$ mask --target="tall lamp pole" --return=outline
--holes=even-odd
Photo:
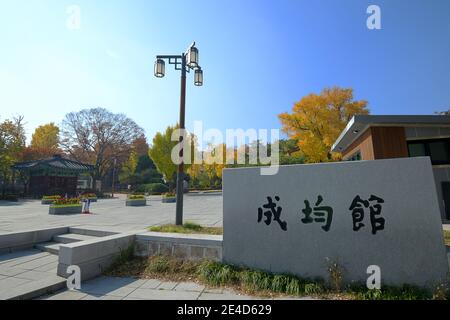
[[[112,198],[114,198],[115,177],[115,171],[117,160],[117,158],[114,158],[113,166],[112,179]]]
[[[184,154],[183,145],[183,134],[185,127],[185,111],[186,89],[186,74],[193,70],[195,71],[194,78],[194,84],[197,86],[203,86],[203,72],[199,64],[199,53],[194,42],[187,50],[186,52],[179,55],[157,55],[154,70],[155,77],[161,78],[165,76],[165,60],[168,60],[168,63],[174,65],[176,70],[181,70],[181,76],[180,107],[180,116],[179,125],[181,130],[179,139],[180,145],[180,153],[179,151],[180,161],[177,171],[176,194],[176,225],[183,225],[183,198],[184,188],[183,183],[185,174],[184,173],[184,162],[183,158]]]

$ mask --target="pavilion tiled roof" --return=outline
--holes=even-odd
[[[91,165],[82,163],[64,158],[58,155],[46,159],[24,162],[18,163],[11,167],[14,169],[21,171],[29,171],[38,170],[44,167],[47,168],[65,171],[65,170],[74,172],[88,172],[93,170],[95,168]]]

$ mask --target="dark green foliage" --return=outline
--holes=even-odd
[[[136,173],[140,173],[146,170],[151,169],[156,169],[156,168],[153,162],[149,156],[147,155],[149,154],[146,154],[139,156],[138,163],[136,167]]]
[[[283,139],[279,141],[280,161],[280,165],[284,165],[303,164],[305,161],[305,157],[299,153],[300,150],[298,146],[298,140],[292,139]]]
[[[140,192],[152,194],[160,194],[165,193],[169,191],[169,187],[164,184],[160,183],[149,183],[151,184],[146,184],[140,185],[136,188],[136,192]]]
[[[18,195],[13,194],[9,194],[1,195],[0,193],[0,200],[15,202],[18,202]]]
[[[163,183],[163,178],[161,174],[155,169],[145,169],[139,173],[140,178],[139,181],[140,184],[161,183]]]
[[[141,172],[132,174],[126,177],[122,176],[121,181],[121,183],[125,183],[137,186],[137,188],[143,185],[157,183],[163,183],[162,176],[156,169],[146,169],[142,171]]]

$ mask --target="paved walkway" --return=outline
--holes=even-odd
[[[31,297],[35,294],[40,295],[49,292],[46,290],[58,290],[65,287],[66,279],[56,276],[57,270],[58,256],[36,250],[27,250],[8,254],[0,255],[0,300],[26,298]]]
[[[117,199],[100,200],[96,203],[92,203],[91,208],[92,215],[79,214],[75,215],[57,216],[48,214],[48,206],[42,204],[37,200],[22,201],[15,203],[0,201],[0,233],[63,226],[77,226],[94,229],[123,232],[128,231],[141,230],[151,225],[173,223],[175,219],[175,204],[162,204],[160,196],[149,196],[146,207],[126,207],[124,194]],[[222,195],[206,195],[200,196],[186,195],[184,201],[184,215],[185,221],[192,221],[207,226],[222,226]]]
[[[241,295],[231,290],[225,289],[209,289],[202,285],[192,282],[173,282],[150,279],[121,278],[115,277],[100,277],[83,283],[81,290],[77,290],[71,291],[67,290],[51,295],[40,297],[44,300],[247,300],[260,299],[262,298],[251,296]],[[285,299],[297,299],[301,300],[312,299],[307,297],[305,298],[282,298]]]

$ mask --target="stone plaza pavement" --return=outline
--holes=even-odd
[[[203,285],[192,282],[175,282],[152,279],[119,278],[115,277],[100,277],[83,283],[80,290],[65,290],[58,293],[41,297],[42,300],[244,300],[265,299],[260,297],[242,295],[229,289],[215,288],[208,288]],[[279,299],[311,300],[307,297],[298,298],[290,297],[276,298]]]
[[[56,275],[59,256],[33,249],[2,255],[0,255],[0,300],[15,299],[28,299],[36,297],[40,300],[244,300],[263,299],[258,297],[243,295],[229,289],[215,288],[208,288],[203,285],[192,282],[176,282],[153,279],[139,279],[128,277],[109,277],[101,276],[91,280],[83,282],[80,290],[67,290],[67,280]],[[310,299],[308,298],[283,297],[282,299]],[[50,294],[47,292],[55,292]]]
[[[66,279],[56,275],[57,271],[58,257],[59,256],[33,249],[15,252],[8,254],[0,255],[0,300],[15,298],[27,299],[28,297],[40,294],[44,294],[47,290],[58,290],[66,287]]]
[[[91,204],[91,214],[57,216],[48,214],[48,205],[42,205],[39,200],[24,200],[17,203],[0,201],[0,233],[64,226],[73,226],[120,232],[140,230],[152,225],[174,223],[175,217],[175,203],[163,204],[160,196],[147,196],[147,207],[125,207],[125,195],[118,195],[118,198],[101,200]],[[184,220],[198,223],[205,226],[222,226],[222,194],[210,195],[184,195]]]

